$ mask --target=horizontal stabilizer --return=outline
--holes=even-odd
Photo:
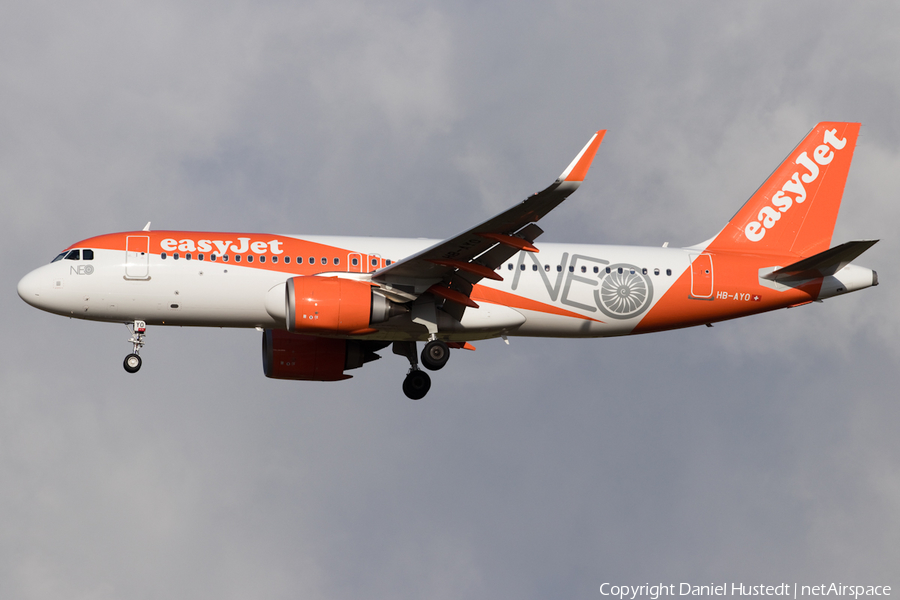
[[[861,241],[851,241],[829,249],[785,267],[780,268],[762,277],[762,278],[780,282],[812,279],[832,275],[839,271],[875,244],[878,240],[863,240]]]

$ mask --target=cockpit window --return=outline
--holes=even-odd
[[[70,250],[69,252],[65,257],[66,260],[80,260],[80,249]]]
[[[82,252],[82,260],[93,260],[94,256],[94,251],[91,249],[84,249]]]
[[[63,259],[67,253],[68,252],[62,252],[54,258],[51,262],[51,263],[56,262]]]

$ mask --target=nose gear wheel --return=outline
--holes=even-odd
[[[139,354],[141,349],[145,345],[146,329],[146,325],[144,321],[135,321],[132,323],[126,324],[132,335],[128,341],[133,344],[133,351],[126,356],[123,365],[125,370],[129,373],[135,373],[140,370],[142,364],[142,360]]]
[[[124,361],[123,365],[125,370],[129,373],[136,373],[140,368],[142,364],[142,361],[139,355],[133,353],[127,355]]]

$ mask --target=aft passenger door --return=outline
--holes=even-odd
[[[707,300],[711,300],[713,292],[713,266],[710,254],[701,254],[699,255],[691,255],[692,262],[691,263],[692,276],[691,281],[691,298]]]

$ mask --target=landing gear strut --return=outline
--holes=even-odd
[[[137,320],[130,324],[126,324],[133,336],[127,341],[133,344],[133,352],[126,356],[123,365],[125,370],[129,373],[135,373],[140,370],[142,363],[140,355],[140,350],[145,343],[146,322]]]
[[[403,383],[402,388],[406,396],[413,400],[418,400],[424,397],[431,387],[431,382],[430,377],[426,372],[419,369],[415,342],[394,342],[392,351],[396,354],[407,357],[410,363],[410,369]]]

